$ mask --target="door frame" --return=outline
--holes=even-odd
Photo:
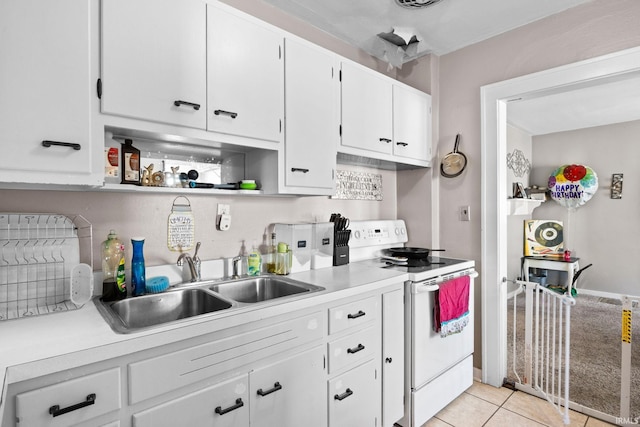
[[[507,168],[506,163],[507,141],[507,102],[531,99],[626,78],[640,72],[640,47],[629,49],[481,87],[481,209],[482,213],[481,226],[481,289],[482,323],[481,327],[482,345],[482,382],[500,388],[507,373],[507,350],[506,335],[507,321],[506,290],[507,262],[507,190],[506,186]]]

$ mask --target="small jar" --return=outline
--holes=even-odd
[[[288,275],[291,269],[292,255],[291,251],[286,243],[280,242],[277,248],[276,260],[275,273],[279,275]]]

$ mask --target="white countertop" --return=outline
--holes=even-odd
[[[364,291],[374,290],[406,281],[407,275],[395,271],[371,268],[358,263],[296,273],[286,276],[292,279],[324,287],[326,289],[309,295],[291,297],[259,304],[229,309],[181,321],[176,324],[149,329],[134,333],[122,334],[113,331],[98,311],[93,300],[77,310],[0,322],[0,371],[4,378],[3,397],[9,384],[67,369],[194,337],[283,313],[312,307],[338,299],[355,295]],[[1,420],[5,402],[4,397],[0,405]]]

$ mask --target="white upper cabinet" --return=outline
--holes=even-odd
[[[283,133],[284,72],[283,59],[283,35],[249,16],[224,5],[207,5],[207,70],[208,85],[207,130],[275,142],[281,142]]]
[[[343,147],[349,147],[387,154],[391,154],[393,149],[392,96],[392,83],[382,75],[363,66],[350,62],[342,61],[341,66],[341,89],[342,123],[341,130],[342,136],[341,143]]]
[[[95,83],[91,81],[90,52],[91,31],[94,30],[90,16],[93,3],[88,1],[64,0],[52,2],[33,0],[1,0],[0,5],[0,116],[2,120],[0,127],[0,145],[3,149],[0,158],[0,182],[9,182],[55,184],[98,185],[102,183],[103,170],[96,167],[96,155],[100,160],[102,151],[98,152],[92,147],[91,122],[91,97],[95,95]]]
[[[429,141],[431,129],[431,97],[427,94],[406,86],[393,84],[393,111],[394,137],[393,154],[397,156],[420,160],[428,161],[431,153]]]
[[[102,2],[102,111],[106,113],[202,129],[206,129],[206,4],[201,0],[109,0]]]
[[[336,165],[337,145],[339,141],[338,122],[338,96],[337,73],[335,57],[332,53],[309,43],[287,38],[285,42],[286,51],[285,66],[286,83],[285,170],[285,182],[287,186],[326,189],[326,194],[333,194],[334,184],[334,173]]]

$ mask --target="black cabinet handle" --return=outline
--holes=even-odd
[[[361,344],[358,344],[358,346],[354,348],[349,348],[347,351],[347,353],[352,354],[356,353],[365,349],[365,346]]]
[[[257,392],[257,394],[264,397],[265,396],[282,389],[282,387],[280,383],[279,382],[275,382],[274,385],[274,387],[266,391],[261,390],[263,389],[258,389]]]
[[[244,404],[241,398],[237,398],[239,399],[236,399],[235,405],[231,406],[227,408],[223,409],[219,406],[215,408],[215,413],[220,414],[218,415],[223,415],[227,413],[240,408],[244,406]]]
[[[94,404],[96,399],[96,394],[89,394],[84,402],[79,403],[65,408],[60,409],[60,405],[54,405],[49,408],[49,413],[54,417],[56,417]]]
[[[392,359],[391,357],[387,357],[386,359],[385,357],[385,362],[388,363],[392,363]]]
[[[396,145],[403,146],[405,147],[408,146],[408,143],[404,142],[396,142]]]
[[[194,103],[189,102],[180,100],[176,100],[175,102],[174,100],[174,105],[178,107],[183,106],[188,106],[192,107],[196,111],[200,109],[200,104]]]
[[[364,311],[360,310],[355,314],[348,314],[347,318],[350,319],[355,319],[366,315],[366,313]]]
[[[47,140],[43,140],[42,142],[42,146],[48,148],[54,145],[57,146],[71,147],[75,150],[79,150],[81,149],[81,145],[76,143],[62,142]]]
[[[385,138],[379,138],[380,142],[390,143],[391,141],[391,139]]]
[[[238,114],[236,112],[232,112],[223,110],[215,110],[214,113],[215,115],[219,115],[223,114],[224,115],[228,115],[233,119],[235,119],[236,118]]]
[[[347,388],[345,392],[343,394],[339,395],[338,394],[334,395],[334,399],[340,401],[341,401],[350,396],[354,393],[353,392],[351,389]]]
[[[306,168],[291,168],[291,172],[297,172],[308,173],[310,170]]]

